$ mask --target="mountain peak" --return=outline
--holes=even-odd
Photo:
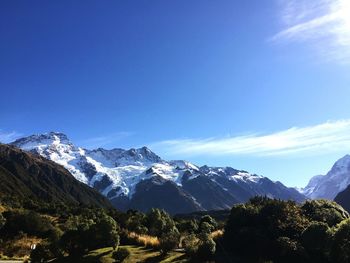
[[[36,134],[25,137],[18,139],[11,143],[11,144],[24,149],[32,148],[36,145],[40,145],[45,144],[45,145],[56,144],[71,144],[70,140],[68,138],[64,133],[51,131],[51,132],[40,134]]]
[[[333,167],[340,168],[347,168],[350,164],[350,155],[348,154],[347,154],[336,162]]]

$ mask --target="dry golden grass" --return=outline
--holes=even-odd
[[[42,239],[35,237],[30,237],[25,234],[22,235],[17,237],[9,241],[4,242],[1,247],[0,250],[0,254],[6,255],[6,256],[18,258],[22,258],[29,255],[31,251],[30,246],[33,244],[38,244],[43,241],[42,240]]]
[[[210,234],[210,237],[215,240],[223,236],[224,233],[223,230],[217,230],[213,232]]]
[[[133,240],[138,244],[147,247],[155,248],[159,247],[159,245],[160,243],[158,238],[153,236],[145,235],[141,235],[133,232],[129,232],[128,235],[129,238]]]
[[[0,213],[1,213],[7,210],[7,208],[1,204],[0,205]]]

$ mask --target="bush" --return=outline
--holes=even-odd
[[[130,251],[126,248],[119,248],[118,250],[113,252],[112,256],[116,261],[117,262],[122,262],[127,258],[129,257],[130,253]]]
[[[85,253],[89,250],[105,247],[111,246],[115,249],[117,249],[119,245],[120,239],[118,232],[119,231],[119,227],[113,218],[105,214],[101,214],[99,218],[94,218],[94,220],[86,218],[82,220],[82,224],[72,224],[73,227],[65,232],[60,241],[62,248],[72,256],[80,256]]]
[[[195,234],[191,234],[187,236],[182,240],[182,245],[187,255],[191,257],[192,259],[197,253],[199,244],[199,240],[196,236]]]
[[[326,223],[330,227],[334,226],[346,219],[349,218],[349,214],[339,205],[335,201],[324,200],[316,200],[306,201],[302,206],[303,213],[311,220],[314,221],[322,222]]]
[[[206,215],[202,217],[199,224],[199,228],[198,231],[201,232],[208,233],[208,234],[214,231],[217,227],[217,222],[211,216],[207,215]]]
[[[197,253],[196,254],[196,258],[202,262],[205,261],[210,261],[213,257],[215,253],[216,249],[216,243],[208,236],[207,235],[204,239],[200,240],[198,247]]]
[[[311,258],[317,259],[318,262],[327,262],[327,253],[331,240],[331,235],[330,230],[327,224],[322,222],[313,222],[302,234],[301,239],[301,243]]]
[[[30,259],[32,263],[37,263],[46,262],[53,257],[53,256],[47,244],[38,244],[36,248],[33,250],[32,251],[30,255]]]
[[[349,219],[338,225],[336,231],[335,229],[334,239],[331,252],[331,262],[340,263],[346,263],[350,262],[350,221]]]
[[[160,244],[159,244],[161,251],[162,254],[168,254],[169,252],[177,247],[178,247],[179,241],[179,234],[176,232],[173,232],[169,233],[165,233],[160,239]]]
[[[147,224],[147,228],[149,229],[149,234],[153,236],[161,237],[164,233],[178,233],[174,220],[170,217],[170,215],[163,210],[157,209],[152,209],[150,213],[147,216],[146,220]]]
[[[2,230],[6,234],[11,236],[16,235],[20,232],[23,232],[32,235],[40,237],[47,237],[49,231],[54,228],[48,219],[41,216],[37,213],[32,211],[5,211],[4,215],[6,219],[6,222]]]

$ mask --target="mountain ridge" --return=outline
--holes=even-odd
[[[274,182],[267,178],[229,167],[213,167],[205,166],[199,167],[194,164],[183,160],[169,161],[164,160],[145,146],[137,149],[133,148],[126,150],[118,148],[109,150],[100,148],[90,150],[75,146],[64,133],[52,132],[44,134],[33,135],[19,139],[10,144],[42,156],[64,166],[78,180],[98,190],[110,200],[116,207],[121,206],[126,209],[136,207],[143,212],[152,207],[152,195],[154,202],[161,197],[160,193],[164,193],[164,199],[159,208],[169,208],[170,198],[175,198],[186,204],[187,210],[171,211],[175,213],[184,213],[202,210],[229,209],[233,204],[247,201],[251,197],[257,195],[265,195],[273,198],[292,199],[300,202],[304,200],[304,196],[292,188],[288,188],[279,182]],[[175,195],[173,197],[162,190],[163,185]],[[139,196],[143,196],[138,203],[145,203],[141,207],[134,199]],[[153,177],[163,178],[157,181]],[[139,188],[139,184],[148,186]],[[152,192],[146,189],[157,189]],[[148,203],[142,201],[149,199]],[[168,199],[168,203],[164,202]]]
[[[348,154],[341,158],[336,161],[326,175],[317,175],[311,178],[309,182],[305,188],[301,189],[301,193],[305,194],[309,198],[313,199],[322,198],[332,200],[341,192],[345,190],[350,184],[350,155]]]
[[[62,166],[43,157],[29,153],[12,146],[0,144],[0,197],[7,199],[15,198],[16,200],[27,201],[31,201],[50,202],[77,205],[81,204],[98,206],[108,208],[112,207],[109,201],[97,191],[78,181]]]

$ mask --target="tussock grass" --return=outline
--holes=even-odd
[[[223,230],[217,230],[213,232],[210,234],[210,237],[214,240],[216,240],[223,236],[224,232]]]
[[[133,232],[129,232],[128,234],[128,238],[132,239],[134,241],[139,245],[149,248],[158,248],[160,244],[160,243],[158,238],[154,236],[144,235],[138,234]]]
[[[0,250],[0,254],[4,255],[10,258],[22,258],[29,255],[31,251],[30,246],[33,244],[38,244],[43,241],[40,238],[27,236],[28,235],[24,234],[18,236],[11,240],[3,242],[1,245]]]

